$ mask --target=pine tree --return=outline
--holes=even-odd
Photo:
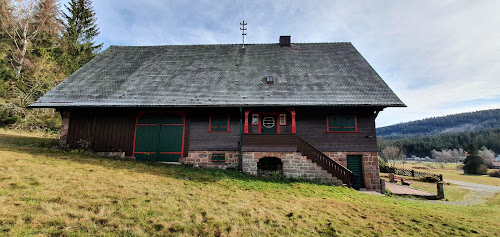
[[[67,11],[62,13],[64,19],[63,44],[62,63],[65,73],[69,75],[92,59],[102,48],[103,44],[97,44],[94,40],[99,34],[99,29],[96,23],[96,18],[95,13],[92,7],[92,1],[88,0],[71,0],[68,5],[64,5]]]
[[[478,155],[478,151],[476,147],[472,144],[470,144],[467,150],[467,156],[464,162],[464,164],[463,169],[465,174],[486,174],[487,172],[487,168],[482,158]]]

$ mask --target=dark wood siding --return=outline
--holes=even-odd
[[[236,108],[226,109],[226,111],[230,112],[230,132],[209,132],[209,116],[211,111],[218,111],[216,110],[193,110],[189,111],[190,124],[189,127],[189,150],[192,151],[224,150],[231,150],[233,151],[238,150],[238,144],[240,137],[240,118],[239,109]]]
[[[375,124],[375,116],[373,110],[349,110],[345,111],[339,110],[315,109],[296,109],[296,131],[298,135],[321,151],[348,151],[371,152],[376,152],[377,148]],[[358,132],[348,133],[327,133],[326,124],[326,115],[328,112],[331,114],[347,115],[357,113],[357,120]]]
[[[132,156],[134,134],[135,128],[136,112],[129,110],[107,109],[98,110],[96,109],[74,110],[70,111],[70,120],[68,134],[68,144],[70,149],[81,149],[88,144],[88,148],[96,152],[125,152],[125,156]]]
[[[296,108],[296,120],[297,134],[314,146],[323,151],[344,151],[373,152],[377,151],[375,124],[375,116],[373,110],[365,110],[353,109],[345,111],[311,108]],[[70,148],[75,149],[81,148],[81,141],[89,142],[89,148],[97,152],[113,152],[124,151],[128,157],[132,155],[137,111],[132,109],[81,109],[71,111],[68,135],[68,144]],[[240,137],[240,116],[238,108],[225,109],[230,112],[230,132],[208,132],[210,112],[221,109],[185,109],[186,115],[186,124],[184,149],[186,157],[188,151],[227,150],[237,151]],[[326,124],[326,116],[328,112],[339,114],[357,114],[358,133],[327,133]],[[291,133],[291,117],[287,115],[288,125],[281,127],[281,134]],[[250,126],[250,130],[256,129],[256,126]]]

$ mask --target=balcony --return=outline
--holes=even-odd
[[[297,152],[297,136],[294,134],[243,134],[242,141],[242,151],[263,152]]]

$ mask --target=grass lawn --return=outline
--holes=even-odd
[[[500,178],[496,177],[491,177],[487,175],[468,175],[464,174],[463,170],[458,168],[458,164],[444,164],[444,165],[432,162],[407,162],[404,166],[405,169],[413,169],[424,172],[431,173],[439,174],[443,174],[444,179],[455,180],[459,181],[475,183],[491,185],[500,186]],[[396,167],[404,168],[402,164],[396,164]]]
[[[313,235],[334,236],[368,235],[373,236],[419,236],[470,235],[493,236],[500,232],[500,227],[496,218],[500,215],[500,195],[496,196],[483,204],[475,206],[457,206],[403,198],[362,194],[348,188],[334,187],[299,181],[262,179],[232,171],[193,168],[187,166],[165,165],[96,157],[91,155],[74,152],[66,152],[49,148],[58,143],[54,138],[0,131],[0,235],[32,235],[111,236],[115,235],[134,236],[284,236],[309,236]]]

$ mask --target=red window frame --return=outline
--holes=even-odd
[[[327,112],[326,117],[326,132],[329,133],[357,133],[358,131],[357,114],[358,113],[354,113],[355,125],[355,131],[330,131],[329,120],[329,116],[330,116]],[[337,116],[351,116],[349,115],[334,115]],[[351,128],[353,127],[348,127]]]
[[[278,121],[281,127],[282,126],[286,126],[288,125],[287,118],[287,114],[285,113],[280,113],[278,116]],[[282,124],[281,123],[281,115],[285,115],[285,119],[284,122],[286,123]]]
[[[260,114],[256,113],[254,113],[250,118],[250,126],[259,126],[260,124]],[[256,114],[257,118],[257,123],[255,124],[253,124],[253,118]]]
[[[230,116],[229,112],[225,112],[227,113],[227,130],[223,131],[212,131],[212,113],[210,113],[209,120],[209,130],[207,131],[212,132],[221,132],[225,133],[230,132]]]

